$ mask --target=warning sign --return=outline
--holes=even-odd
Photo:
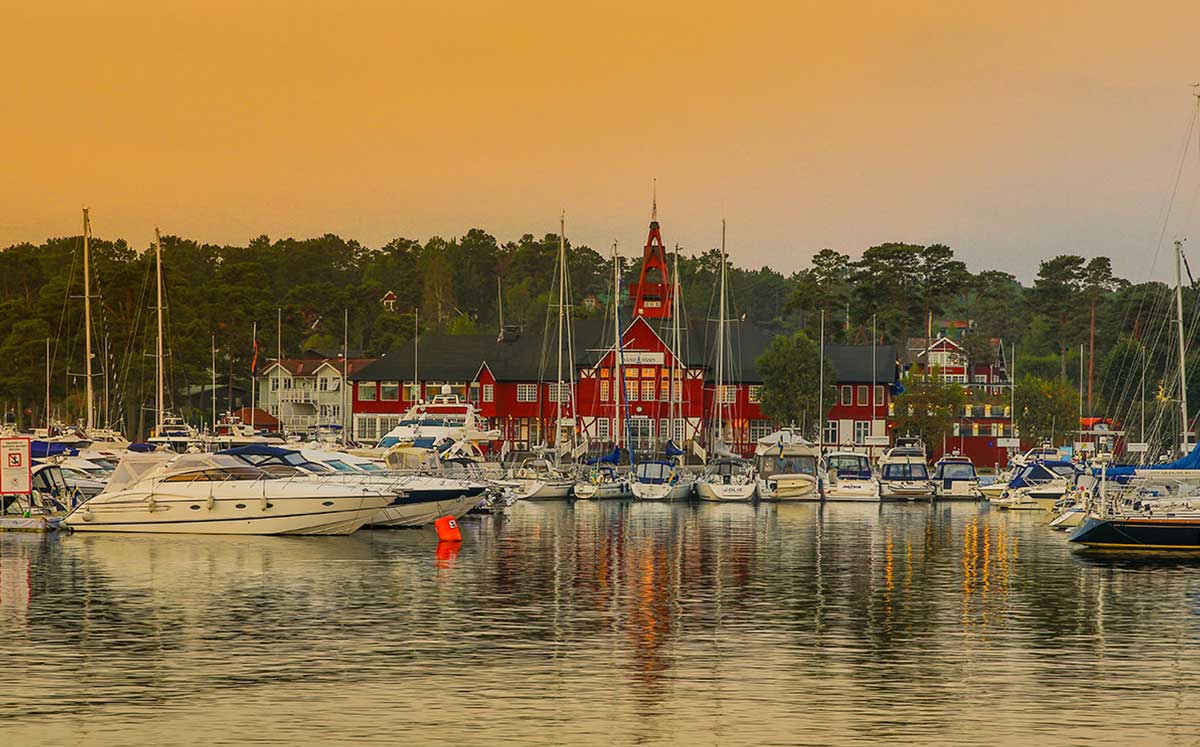
[[[0,440],[0,494],[29,494],[31,490],[30,440],[23,438],[5,438]]]

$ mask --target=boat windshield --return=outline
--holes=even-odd
[[[670,480],[673,470],[671,465],[660,462],[643,462],[635,466],[635,474],[638,481],[646,483],[662,483]]]
[[[163,479],[163,482],[210,482],[236,480],[250,480],[265,479],[269,477],[267,473],[255,467],[246,466],[244,467],[224,467],[207,469],[171,475]]]
[[[928,470],[925,464],[915,463],[891,463],[882,465],[882,478],[892,480],[923,480],[928,479]]]
[[[962,462],[945,462],[940,465],[938,472],[940,479],[961,480],[967,480],[974,479],[976,475],[973,464]]]
[[[759,461],[759,471],[763,477],[778,474],[793,474],[816,475],[816,457],[805,455],[795,456],[760,456]]]
[[[870,471],[869,462],[865,456],[853,454],[841,454],[829,456],[829,466],[831,470],[835,470],[839,476],[861,476],[870,477]]]
[[[362,471],[377,472],[387,471],[385,468],[373,462],[365,462],[357,463],[357,467]]]
[[[324,464],[339,472],[357,472],[358,470],[342,461],[335,459],[326,459]]]

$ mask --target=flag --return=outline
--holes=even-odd
[[[253,340],[253,353],[251,365],[251,373],[252,377],[256,377],[258,373],[257,367],[259,350],[256,335],[256,327],[255,329]]]

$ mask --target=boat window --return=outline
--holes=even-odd
[[[636,468],[636,472],[638,479],[645,482],[654,481],[665,481],[669,479],[673,468],[669,465],[655,462],[639,463]]]
[[[939,475],[941,479],[963,480],[974,479],[976,475],[973,465],[969,463],[955,462],[948,462],[940,465],[939,470]]]
[[[378,471],[386,471],[385,468],[372,462],[362,462],[357,465],[360,470],[373,472]]]
[[[926,465],[915,463],[892,463],[882,465],[882,477],[886,479],[899,480],[923,480],[928,479],[928,471]]]
[[[251,467],[228,467],[220,469],[210,469],[173,475],[164,478],[163,482],[211,482],[233,480],[255,480],[265,477],[264,471]]]
[[[869,463],[865,457],[857,455],[837,455],[829,457],[829,464],[831,469],[835,469],[840,472],[869,471]]]
[[[812,456],[764,456],[760,458],[759,468],[763,476],[778,474],[797,474],[816,475],[816,459]]]
[[[388,448],[398,443],[400,438],[390,436],[386,436],[378,442],[378,448]]]
[[[1050,468],[1051,470],[1061,476],[1073,478],[1076,472],[1075,468],[1071,465],[1063,464],[1055,465]]]
[[[325,465],[330,467],[339,472],[354,472],[358,470],[341,461],[335,459],[325,460]]]

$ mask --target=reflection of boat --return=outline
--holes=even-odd
[[[934,486],[930,479],[923,443],[918,438],[906,437],[898,437],[895,446],[887,451],[880,460],[879,476],[881,497],[885,499],[914,499],[932,497]]]
[[[394,496],[351,484],[333,484],[302,478],[277,478],[230,455],[188,454],[166,459],[162,454],[130,454],[120,463],[104,492],[70,513],[63,522],[76,531],[149,532],[219,534],[349,534],[362,526],[375,511],[391,503]]]
[[[826,500],[833,501],[879,501],[881,496],[879,483],[873,476],[867,455],[854,452],[832,452],[826,458],[828,476],[824,491]]]
[[[935,465],[934,480],[934,496],[941,499],[954,498],[978,499],[982,497],[979,487],[979,479],[972,461],[968,457],[955,453],[940,458]]]
[[[791,429],[785,429],[760,439],[756,447],[757,491],[761,500],[819,501],[821,497],[818,475],[819,449]]]

